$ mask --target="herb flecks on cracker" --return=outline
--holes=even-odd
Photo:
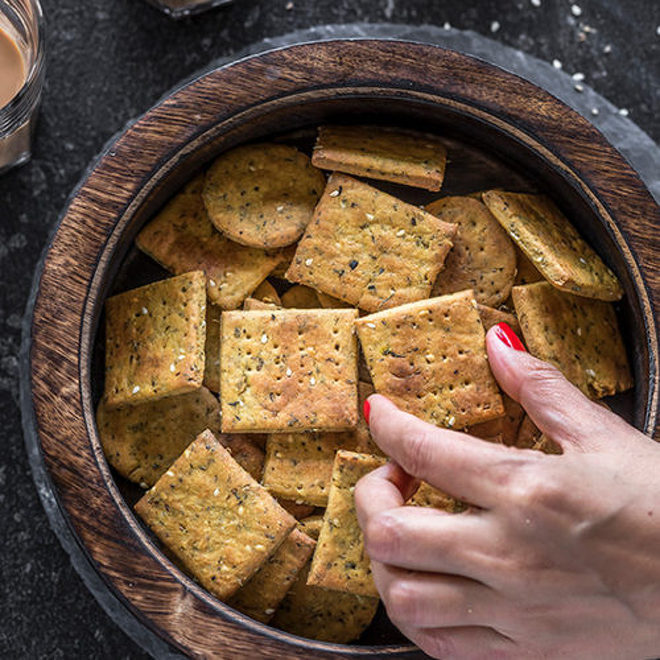
[[[207,590],[221,600],[226,600],[235,594],[257,571],[287,537],[296,524],[296,520],[280,507],[271,495],[246,472],[238,464],[210,431],[204,431],[184,452],[180,457],[136,505],[135,510],[160,539]]]
[[[610,301],[619,300],[623,295],[623,290],[616,276],[603,262],[551,200],[542,195],[490,191],[483,194],[483,201],[521,250],[548,281],[557,288],[584,297]]]
[[[277,265],[287,258],[282,251],[267,252],[263,250],[242,246],[230,240],[214,228],[207,215],[201,195],[201,179],[197,178],[168,203],[165,207],[135,238],[138,248],[160,263],[163,267],[177,275],[196,269],[204,271],[207,277],[207,287],[209,300],[224,309],[236,309],[242,302],[266,277]]]
[[[302,283],[351,304],[372,312],[428,297],[432,286],[451,247],[456,225],[444,222],[435,216],[343,174],[333,173],[302,239],[286,276],[289,280]]]
[[[446,148],[437,136],[400,129],[374,126],[321,126],[312,157],[313,164],[320,168],[422,188],[432,191],[439,191],[442,187],[446,163]]]
[[[458,429],[502,416],[504,412],[501,394],[488,365],[485,343],[485,333],[472,291],[466,291],[410,304],[361,318],[356,323],[361,345],[377,392],[386,396],[404,410],[436,425]]]
[[[106,363],[104,400],[108,409],[125,405],[134,405],[192,391],[201,388],[205,370],[206,310],[206,283],[203,271],[195,271],[147,285],[109,298],[106,302]]]
[[[614,308],[611,303],[585,298],[560,291],[546,282],[539,282],[529,285],[514,287],[512,295],[526,345],[533,355],[554,365],[575,385],[591,398],[599,398],[622,392],[632,387],[633,383],[625,348],[619,330]]]
[[[225,312],[222,318],[221,363],[221,387],[222,423],[224,432],[287,432],[313,430],[347,430],[355,428],[358,419],[357,406],[357,345],[353,324],[357,316],[357,310],[319,310],[289,310]]]
[[[308,156],[290,146],[274,144],[256,144],[238,147],[220,156],[212,165],[206,175],[203,192],[204,201],[211,221],[217,229],[236,242],[253,247],[269,249],[291,245],[302,235],[325,184],[325,177],[321,171],[313,167]]]

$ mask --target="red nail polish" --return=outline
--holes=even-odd
[[[526,349],[517,335],[506,322],[500,322],[495,327],[495,333],[500,341],[504,343],[507,346],[518,351],[526,352]]]
[[[370,410],[370,404],[368,400],[365,400],[363,407],[363,414],[367,424],[369,424]]]

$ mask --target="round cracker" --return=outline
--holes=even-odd
[[[257,144],[239,147],[220,156],[212,165],[205,177],[203,196],[209,218],[216,228],[231,239],[244,245],[269,249],[291,245],[301,236],[310,220],[315,206],[325,186],[325,178],[322,172],[312,166],[309,157],[290,146],[273,144]]]
[[[494,217],[483,203],[475,199],[467,197],[445,197],[426,206],[426,210],[446,222],[458,224],[458,230],[452,241],[454,245],[447,257],[444,267],[438,276],[432,290],[432,296],[438,296],[473,288],[477,302],[490,306],[496,306],[508,299],[516,274],[516,255],[513,243]]]

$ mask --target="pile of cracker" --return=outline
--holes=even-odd
[[[357,639],[373,619],[379,601],[356,517],[353,492],[358,479],[386,461],[357,412],[372,391],[386,395],[401,408],[439,426],[468,432],[494,442],[557,454],[559,447],[540,433],[518,404],[501,392],[488,366],[484,333],[502,320],[521,333],[532,354],[554,364],[589,397],[599,398],[629,389],[633,383],[612,303],[624,295],[618,280],[548,197],[492,190],[461,197],[442,197],[421,209],[375,187],[374,179],[440,192],[447,162],[444,142],[435,136],[388,128],[330,126],[320,128],[312,158],[286,143],[241,146],[220,156],[207,172],[191,181],[137,236],[137,246],[175,276],[107,299],[105,392],[98,410],[98,427],[107,459],[120,474],[148,489],[134,508],[173,556],[210,593],[250,617],[304,637],[344,643]],[[462,512],[466,505],[424,483],[408,504]]]

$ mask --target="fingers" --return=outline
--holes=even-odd
[[[502,598],[493,589],[478,582],[464,577],[429,573],[411,572],[383,564],[375,561],[372,567],[375,582],[385,604],[389,618],[398,626],[408,628],[433,628],[440,627],[494,625],[503,615],[506,608]]]
[[[497,490],[496,485],[502,474],[508,475],[520,461],[528,460],[527,453],[474,438],[466,434],[439,428],[401,411],[385,397],[373,394],[369,399],[370,407],[370,430],[373,438],[382,450],[401,466],[406,473],[423,480],[459,499],[470,502],[481,507],[489,507],[497,501]]]
[[[497,530],[487,512],[476,512],[460,514],[451,514],[432,508],[408,506],[385,510],[364,519],[365,548],[371,559],[404,569],[419,571],[454,574],[466,576],[486,582],[501,563],[494,550],[497,546]]]
[[[628,426],[620,418],[587,398],[579,389],[574,386],[553,366],[536,358],[525,352],[510,347],[501,338],[497,326],[487,332],[486,340],[490,366],[500,386],[514,399],[519,402],[542,432],[561,444],[564,450],[579,449],[588,450],[602,447],[607,438],[607,433],[603,433],[604,428],[610,428],[614,425]]]

